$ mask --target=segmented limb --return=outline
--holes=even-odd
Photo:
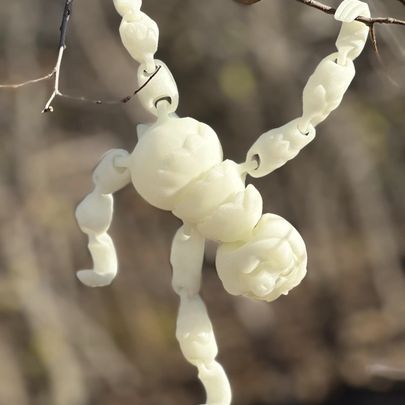
[[[369,29],[366,25],[354,20],[359,16],[370,17],[370,12],[367,4],[357,0],[344,0],[338,8],[335,14],[335,19],[343,23],[336,44],[338,51],[324,58],[317,67],[309,79],[303,91],[303,113],[301,117],[292,121],[280,128],[271,130],[261,135],[248,152],[245,167],[246,172],[253,177],[263,177],[283,165],[298,154],[300,150],[313,140],[316,134],[315,127],[327,118],[329,114],[339,106],[347,90],[355,75],[355,69],[353,61],[362,51],[366,43]]]
[[[336,46],[339,52],[339,58],[338,63],[344,65],[347,58],[354,60],[360,55],[363,50],[366,43],[369,32],[369,27],[363,23],[354,20],[359,16],[371,18],[370,10],[368,4],[364,2],[356,0],[344,0],[337,9],[335,15],[335,19],[343,23],[338,37],[336,42]]]
[[[288,161],[294,158],[299,152],[299,151],[315,138],[316,132],[314,126],[308,126],[305,133],[299,129],[299,119],[295,119],[282,127],[268,131],[261,135],[247,153],[246,166],[246,172],[253,177],[263,177],[282,166]]]
[[[303,93],[303,114],[299,123],[299,127],[304,133],[309,126],[315,126],[326,119],[330,113],[340,105],[344,95],[353,79],[355,75],[355,68],[352,60],[358,57],[364,48],[370,28],[354,19],[359,16],[370,17],[370,10],[366,3],[356,0],[344,0],[337,9],[335,15],[335,19],[342,22],[342,26],[336,44],[338,52],[332,54],[326,57],[318,66],[313,74],[309,79]]]
[[[130,182],[130,175],[126,165],[126,161],[128,156],[128,152],[123,150],[114,149],[105,154],[93,173],[93,178],[94,188],[77,207],[75,215],[79,226],[82,231],[88,235],[89,241],[88,247],[93,260],[93,269],[89,270],[82,270],[77,273],[77,276],[82,283],[91,287],[100,287],[110,284],[116,275],[118,267],[115,249],[113,242],[107,232],[111,224],[113,212],[113,199],[112,194],[122,188]]]
[[[207,396],[206,405],[229,405],[231,401],[231,392],[230,385],[224,370],[216,360],[218,349],[212,325],[205,306],[199,294],[201,283],[201,274],[204,254],[205,240],[194,228],[190,228],[184,225],[177,232],[172,243],[171,261],[173,272],[172,286],[180,298],[180,304],[177,322],[176,336],[179,342],[182,353],[189,362],[198,368],[198,375],[205,388]]]

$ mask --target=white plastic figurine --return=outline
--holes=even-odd
[[[180,298],[176,335],[183,353],[187,360],[198,368],[199,376],[206,390],[208,405],[228,405],[231,401],[231,389],[223,368],[216,360],[218,350],[212,326],[204,304],[199,296],[205,239],[215,240],[219,245],[216,258],[217,271],[228,293],[271,302],[300,283],[306,273],[307,256],[304,241],[291,224],[281,217],[273,214],[262,214],[262,197],[254,185],[245,186],[246,175],[262,177],[283,165],[315,138],[315,126],[325,119],[339,104],[355,74],[353,60],[362,52],[369,30],[365,24],[353,20],[359,16],[370,17],[368,4],[355,0],[344,0],[336,11],[335,19],[344,22],[336,44],[338,51],[323,59],[308,81],[303,94],[303,115],[280,128],[265,132],[250,149],[245,163],[238,164],[230,160],[224,160],[220,142],[215,132],[207,125],[190,118],[178,118],[175,114],[178,104],[178,90],[172,75],[164,63],[153,58],[158,46],[159,31],[156,23],[140,11],[142,0],[114,0],[115,7],[123,18],[120,28],[121,39],[131,56],[140,63],[138,74],[140,86],[161,66],[159,72],[139,94],[143,106],[156,117],[155,123],[138,126],[138,143],[131,154],[123,150],[112,150],[106,153],[93,173],[94,189],[77,208],[76,217],[80,227],[89,237],[89,247],[94,263],[94,269],[78,271],[78,278],[86,285],[94,287],[109,285],[117,274],[117,261],[113,242],[107,233],[113,214],[113,193],[131,183],[145,200],[157,208],[170,211],[183,221],[183,226],[177,231],[172,244],[173,288]]]

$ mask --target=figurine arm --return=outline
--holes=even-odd
[[[338,8],[335,14],[335,19],[342,22],[341,30],[336,43],[338,51],[330,55],[323,59],[309,79],[303,93],[303,114],[299,123],[299,128],[305,132],[309,125],[316,126],[327,118],[329,114],[339,106],[347,90],[355,75],[355,69],[353,61],[362,51],[366,43],[369,30],[369,26],[354,20],[359,16],[370,17],[370,11],[366,3],[356,0],[344,0]]]
[[[367,4],[357,0],[344,0],[338,8],[335,14],[335,19],[343,23],[336,44],[338,51],[324,58],[317,67],[309,79],[303,91],[303,115],[280,128],[271,130],[261,135],[248,152],[246,161],[247,171],[252,177],[262,177],[270,173],[283,165],[298,154],[300,150],[315,138],[315,126],[326,119],[329,114],[340,105],[344,95],[355,75],[353,60],[360,54],[366,43],[369,27],[362,23],[354,20],[359,16],[370,17],[370,12]]]
[[[341,3],[335,14],[335,19],[343,23],[338,37],[336,42],[336,46],[339,52],[339,64],[344,64],[347,58],[354,60],[360,55],[364,48],[369,34],[369,28],[366,24],[354,20],[360,16],[370,18],[371,16],[370,10],[368,4],[364,2],[356,0],[346,0]]]
[[[77,207],[75,214],[78,224],[81,230],[88,235],[89,241],[88,247],[92,257],[94,266],[92,270],[82,270],[77,273],[77,276],[82,283],[91,287],[99,287],[107,285],[111,283],[115,276],[118,268],[116,254],[113,242],[107,232],[112,220],[113,210],[113,199],[112,194],[122,188],[130,182],[130,175],[126,165],[126,161],[129,153],[123,150],[114,149],[106,153],[96,168],[93,174],[93,178],[94,188]]]
[[[231,400],[231,391],[227,377],[222,367],[215,359],[218,353],[218,349],[212,325],[205,306],[199,294],[201,282],[201,274],[204,254],[205,240],[197,231],[184,225],[177,232],[173,240],[171,256],[170,260],[173,268],[172,287],[180,297],[180,306],[177,321],[176,336],[179,342],[182,353],[189,362],[198,368],[198,375],[204,386],[207,394],[207,405],[229,405]]]
[[[301,132],[299,128],[299,119],[295,119],[282,127],[268,131],[261,135],[249,150],[247,154],[246,165],[248,165],[247,172],[254,178],[263,177],[282,166],[288,161],[294,158],[299,152],[299,151],[315,138],[316,132],[314,126],[308,126],[305,132]]]

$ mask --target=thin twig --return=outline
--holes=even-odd
[[[126,96],[117,100],[112,100],[90,99],[83,96],[76,96],[63,93],[59,88],[60,76],[60,72],[62,64],[63,55],[66,48],[66,41],[68,24],[72,11],[73,0],[65,0],[65,3],[62,20],[60,28],[60,33],[58,45],[58,49],[59,49],[57,61],[51,72],[41,77],[19,83],[11,84],[4,84],[0,85],[0,89],[16,89],[28,85],[51,79],[51,78],[55,77],[53,91],[41,113],[53,112],[52,102],[58,97],[84,102],[92,103],[98,105],[104,104],[113,105],[127,103],[137,94],[148,85],[150,81],[154,78],[161,68],[161,66],[157,66],[155,71],[142,86],[133,91],[131,95]]]
[[[54,108],[50,105],[56,96],[60,96],[59,86],[60,72],[64,51],[66,48],[66,39],[68,24],[72,11],[73,0],[65,0],[65,3],[62,20],[60,28],[60,33],[58,49],[59,49],[57,61],[55,67],[55,73],[54,90],[41,113],[52,112]]]
[[[373,48],[377,55],[379,56],[379,53],[378,46],[376,37],[375,26],[374,24],[370,26],[370,37]]]
[[[390,17],[383,17],[371,18],[360,16],[355,19],[355,20],[363,23],[370,27],[374,24],[388,24],[401,25],[405,26],[405,21]],[[318,1],[314,0],[294,0],[319,10],[325,13],[330,15],[334,15],[336,11],[336,8],[331,7],[324,4]],[[262,0],[255,0],[257,1],[249,0],[233,0],[241,4],[248,5],[253,4]],[[398,0],[402,2],[401,3],[405,4],[405,0]]]
[[[372,46],[380,64],[384,71],[386,71],[386,67],[386,66],[380,54],[377,41],[377,37],[375,27],[375,23],[370,26],[369,34]],[[386,72],[388,77],[392,82],[394,80],[388,76],[390,75]]]
[[[60,92],[56,95],[62,98],[79,101],[86,102],[99,105],[104,104],[110,105],[123,104],[127,103],[137,94],[149,84],[149,83],[156,75],[162,67],[161,65],[156,68],[155,72],[147,80],[144,84],[135,90],[134,90],[132,94],[116,100],[89,99],[82,96],[77,96],[65,94],[59,91]]]
[[[365,24],[371,28],[375,24],[390,24],[405,25],[405,21],[390,17],[383,17],[371,18],[360,16],[354,20],[361,22]],[[322,11],[327,14],[334,15],[337,9],[326,5],[318,1],[312,0],[295,0],[304,4]]]
[[[54,90],[51,95],[44,108],[41,113],[52,112],[54,108],[50,105],[56,96],[60,96],[61,92],[59,91],[59,87],[60,69],[64,51],[65,47],[63,46],[59,48],[59,52],[57,62],[54,70],[55,76],[54,86]]]
[[[68,24],[72,11],[73,0],[65,0],[65,6],[64,8],[62,20],[60,28],[60,34],[59,43],[58,47],[61,48],[62,47],[66,48],[66,37]]]
[[[10,84],[0,84],[0,89],[15,89],[28,85],[36,83],[43,81],[48,80],[54,76],[56,72],[54,68],[51,72],[41,77],[22,82],[18,83]]]

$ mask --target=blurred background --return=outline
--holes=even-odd
[[[91,265],[86,238],[75,224],[74,207],[91,188],[91,172],[102,154],[110,148],[134,149],[137,123],[151,121],[136,99],[124,106],[93,105],[57,98],[52,115],[40,113],[52,90],[52,80],[16,90],[0,90],[0,405],[186,405],[204,402],[204,394],[193,367],[184,361],[174,336],[178,299],[170,287],[171,271],[168,261],[171,239],[179,225],[176,217],[148,206],[130,186],[116,194],[114,220],[111,231],[120,258],[120,274],[109,288],[89,289],[78,283],[74,271]],[[212,251],[207,254],[202,292],[214,324],[220,349],[219,359],[227,371],[234,390],[234,405],[371,404],[405,404],[405,86],[405,28],[397,26],[376,26],[382,63],[369,44],[356,63],[357,75],[340,108],[318,127],[318,138],[291,162],[268,177],[253,182],[264,195],[265,211],[281,215],[297,227],[305,239],[309,255],[308,276],[291,294],[269,305],[227,295],[216,275]],[[177,81],[181,97],[179,116],[192,116],[214,127],[222,141],[226,157],[241,162],[258,135],[300,116],[302,88],[321,58],[332,52],[340,25],[331,17],[294,1],[266,0],[245,8],[229,0],[144,0],[144,11],[158,22],[162,34],[158,56],[170,66]],[[75,0],[61,76],[62,92],[93,98],[121,98],[136,89],[136,65],[123,48],[118,35],[119,18],[110,0]],[[0,0],[0,83],[20,82],[50,72],[55,64],[63,0]],[[369,1],[373,15],[405,18],[405,6],[396,0]]]

